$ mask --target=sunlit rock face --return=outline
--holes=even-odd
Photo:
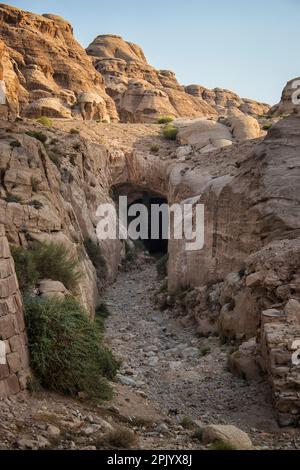
[[[133,43],[127,42],[118,36],[110,35],[101,35],[96,38],[87,49],[87,53],[92,56],[95,67],[103,75],[107,92],[115,101],[122,122],[156,122],[159,117],[167,115],[175,117],[211,117],[226,116],[231,110],[239,110],[243,113],[252,115],[259,114],[266,114],[269,109],[268,105],[258,103],[254,101],[242,99],[232,92],[220,89],[208,90],[198,85],[184,87],[179,84],[174,73],[167,70],[157,70],[148,63],[141,48]]]
[[[103,78],[94,68],[90,59],[83,48],[74,39],[72,26],[65,20],[55,15],[38,15],[20,10],[16,8],[1,4],[0,9],[0,15],[1,25],[0,38],[6,45],[6,64],[4,70],[5,75],[4,79],[9,90],[9,102],[19,101],[21,115],[37,118],[43,116],[62,118],[81,117],[85,119],[118,119],[114,104],[110,97],[105,93]],[[84,93],[89,94],[87,112],[82,105]],[[10,66],[8,62],[8,54],[10,59]],[[94,99],[89,99],[92,94]],[[101,102],[101,108],[97,105]]]

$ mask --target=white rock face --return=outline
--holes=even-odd
[[[174,126],[178,128],[178,140],[181,145],[190,145],[197,149],[203,149],[210,145],[212,150],[218,148],[220,145],[220,141],[226,141],[226,143],[233,141],[230,131],[226,126],[215,121],[202,118],[190,120],[186,119],[178,119],[173,122]]]

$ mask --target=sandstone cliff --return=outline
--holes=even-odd
[[[5,42],[11,60],[10,73],[6,74],[7,66],[4,70],[5,78],[14,100],[19,100],[21,113],[26,116],[36,118],[43,115],[61,118],[67,118],[80,115],[96,119],[116,119],[117,117],[114,104],[105,92],[102,76],[96,72],[89,58],[82,47],[74,40],[72,27],[68,22],[54,15],[38,15],[20,10],[16,8],[0,4],[0,39]],[[18,85],[13,84],[17,81]]]
[[[155,122],[161,115],[170,115],[176,117],[216,117],[220,115],[225,115],[233,109],[238,109],[247,114],[262,115],[267,113],[269,106],[249,100],[243,100],[230,91],[218,89],[209,90],[197,85],[192,85],[185,88],[179,84],[174,73],[167,70],[157,70],[148,64],[143,52],[139,46],[125,41],[119,36],[103,35],[97,37],[87,49],[87,53],[92,56],[96,69],[103,75],[107,92],[115,101],[122,122]]]

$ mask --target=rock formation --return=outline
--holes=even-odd
[[[59,118],[68,118],[82,114],[85,119],[95,118],[109,120],[117,119],[114,103],[105,92],[102,76],[96,72],[89,58],[82,47],[74,40],[72,27],[67,21],[54,15],[38,15],[20,10],[16,8],[1,4],[0,9],[0,19],[1,23],[0,38],[6,44],[4,78],[8,89],[14,100],[19,100],[22,115],[37,118],[44,115]],[[85,115],[84,97],[87,96],[87,111]],[[94,95],[93,101],[90,100],[90,94]],[[10,57],[10,65],[8,61],[8,53]],[[97,105],[101,102],[101,108]]]
[[[210,90],[199,85],[190,85],[185,88],[186,93],[205,101],[209,104],[216,110],[218,114],[226,116],[229,111],[238,110],[247,115],[247,114],[256,116],[265,115],[269,111],[270,107],[268,104],[257,102],[249,99],[241,98],[235,93],[229,90],[218,88]]]
[[[26,389],[29,376],[29,360],[23,310],[23,305],[21,295],[19,291],[17,278],[15,272],[14,263],[10,251],[8,242],[5,236],[5,230],[2,224],[0,226],[0,396],[1,398],[16,394]]]
[[[186,88],[180,86],[172,72],[156,70],[148,64],[141,49],[117,36],[98,36],[86,52],[74,41],[71,24],[53,15],[35,15],[1,4],[0,9],[1,24],[0,41],[1,122],[0,127],[0,231],[1,294],[0,333],[9,365],[0,369],[0,396],[23,388],[28,366],[21,302],[8,244],[26,247],[33,241],[59,242],[64,244],[79,261],[81,274],[77,296],[93,317],[104,284],[114,280],[124,253],[124,243],[117,240],[101,240],[101,246],[107,269],[106,278],[99,278],[85,247],[87,238],[97,243],[96,231],[99,220],[97,209],[101,203],[114,203],[114,195],[128,195],[133,202],[144,194],[164,198],[170,203],[202,203],[205,207],[205,244],[202,250],[186,251],[186,240],[169,240],[168,292],[160,293],[165,305],[178,310],[183,308],[186,315],[195,322],[198,334],[202,336],[217,335],[240,346],[228,363],[235,374],[251,380],[263,373],[271,385],[275,405],[282,423],[299,423],[300,411],[299,386],[300,250],[299,213],[300,176],[298,163],[300,143],[300,117],[295,114],[278,122],[266,133],[262,133],[255,115],[268,113],[268,106],[240,98],[224,89],[210,91],[194,85]],[[148,124],[167,114],[173,116],[178,130],[177,141],[164,140],[159,125]],[[37,288],[43,298],[67,296],[65,286],[50,279],[40,279]],[[289,85],[279,106],[270,112],[276,114],[298,111],[290,105],[291,89]],[[29,119],[47,115],[53,117],[53,127],[44,127]],[[131,123],[145,122],[135,125],[94,122],[118,120],[117,110],[121,120]],[[20,112],[24,119],[12,122]],[[70,118],[79,118],[89,122],[77,122]],[[0,357],[3,357],[3,345],[0,341]]]
[[[174,73],[166,70],[157,70],[148,64],[144,54],[139,46],[125,41],[120,36],[102,35],[96,38],[87,49],[87,53],[92,56],[95,67],[103,75],[107,93],[114,99],[122,122],[156,122],[160,116],[169,115],[175,117],[215,117],[226,114],[233,109],[238,109],[246,114],[266,114],[270,107],[250,100],[242,100],[235,94],[226,90],[209,90],[196,85],[185,88],[179,84]]]
[[[271,108],[270,113],[271,116],[279,116],[292,114],[296,114],[300,112],[300,77],[298,77],[289,81],[283,91],[282,95],[281,100],[278,104]]]

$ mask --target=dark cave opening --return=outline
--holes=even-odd
[[[147,251],[152,255],[156,257],[163,256],[168,253],[168,235],[169,223],[167,206],[168,202],[166,198],[161,195],[154,193],[127,186],[116,188],[114,188],[114,196],[117,201],[119,196],[127,196],[127,214],[128,228],[132,222],[139,219],[141,223],[138,226],[139,231],[143,232],[142,236],[138,238],[137,242],[142,242]],[[142,218],[137,205],[141,205],[143,216]]]

